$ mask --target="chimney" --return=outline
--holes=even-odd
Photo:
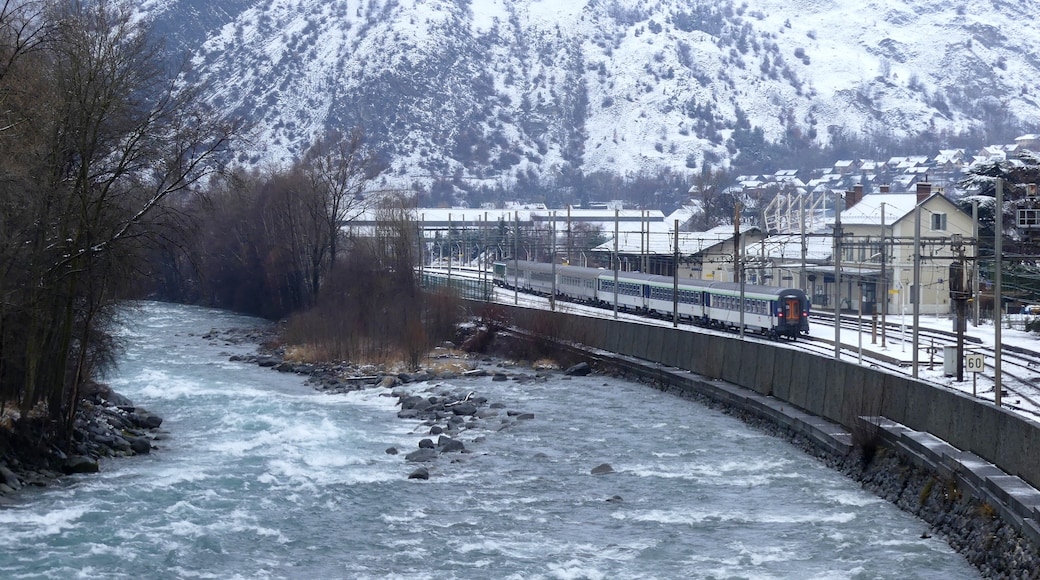
[[[931,193],[931,185],[928,181],[917,182],[917,203],[919,204],[929,197],[930,197]]]
[[[883,194],[887,194],[890,193],[890,185],[886,184],[879,186],[879,193]]]
[[[855,184],[852,191],[847,192],[846,201],[846,209],[850,208],[863,199],[863,184]]]

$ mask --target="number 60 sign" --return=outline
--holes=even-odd
[[[965,370],[975,373],[983,372],[985,368],[985,358],[983,354],[964,354],[964,366]]]

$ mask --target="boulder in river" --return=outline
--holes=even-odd
[[[603,463],[595,467],[591,471],[591,475],[598,475],[611,473],[615,472],[611,465],[607,463]]]
[[[587,362],[581,362],[570,367],[564,371],[564,374],[568,376],[586,376],[590,374],[592,370],[590,366]]]
[[[8,486],[13,490],[17,490],[21,488],[22,484],[18,476],[5,466],[0,465],[0,482]]]
[[[429,448],[422,448],[405,455],[405,460],[413,462],[426,462],[436,460],[438,453],[435,449]]]
[[[451,410],[455,415],[470,416],[477,414],[478,409],[475,404],[468,402],[463,402],[451,407]]]
[[[160,427],[163,421],[161,417],[140,409],[130,414],[129,419],[138,426],[145,429],[155,429]]]
[[[96,459],[80,455],[75,455],[69,457],[65,462],[63,466],[63,470],[66,474],[83,473],[97,473],[99,470],[99,465]]]
[[[429,470],[425,467],[420,467],[409,474],[408,479],[429,480]]]
[[[148,438],[144,437],[126,437],[129,443],[131,448],[135,454],[146,454],[150,453],[152,447]]]
[[[464,444],[459,440],[441,435],[438,440],[437,445],[443,453],[452,452],[461,452],[465,450]]]

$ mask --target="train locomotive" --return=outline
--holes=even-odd
[[[558,298],[613,309],[616,296],[618,309],[658,317],[671,317],[676,306],[675,282],[672,277],[632,272],[618,272],[615,291],[615,276],[612,270],[565,265],[555,265],[555,291]],[[800,289],[744,284],[744,329],[771,337],[793,339],[809,333],[808,317],[810,304],[804,292]],[[677,308],[680,318],[708,327],[739,329],[741,322],[740,301],[741,291],[739,283],[688,279],[679,279]],[[554,288],[554,266],[550,264],[519,260],[494,263],[493,274],[495,285],[546,296],[552,295]]]

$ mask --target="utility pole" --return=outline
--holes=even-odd
[[[740,217],[741,205],[738,201],[734,207],[734,272],[735,280],[739,281],[739,323],[740,327],[739,334],[742,340],[745,336],[744,319],[745,301],[745,278],[743,268],[742,238],[740,230]]]
[[[514,260],[514,305],[518,305],[518,284],[519,262],[519,246],[520,228],[518,211],[514,211],[515,224],[514,245],[513,262]]]
[[[425,244],[425,229],[424,218],[425,214],[421,213],[419,217],[419,228],[418,232],[419,248],[419,275],[420,285],[423,285],[424,281],[424,265],[426,249]]]
[[[572,251],[573,253],[573,243],[571,211],[571,205],[568,203],[567,210],[567,264],[572,266],[573,262]]]
[[[614,280],[613,289],[614,293],[613,308],[614,319],[618,318],[618,294],[619,264],[618,247],[619,227],[619,209],[615,208],[614,233],[614,253],[613,260]]]
[[[964,337],[966,327],[966,303],[969,293],[964,291],[964,278],[965,252],[960,234],[952,234],[951,249],[957,256],[957,260],[951,264],[949,275],[950,296],[954,303],[956,315],[956,326],[955,330],[957,338],[957,381],[963,381]]]
[[[921,201],[915,208],[915,220],[913,254],[913,282],[911,295],[913,310],[912,337],[911,345],[912,349],[912,377],[917,379],[919,372],[919,327],[921,290],[920,286],[921,266]]]
[[[880,203],[881,215],[881,287],[883,294],[883,299],[881,302],[881,345],[882,349],[886,349],[886,339],[887,331],[886,320],[887,308],[889,297],[887,275],[887,266],[886,255],[887,253],[885,235],[886,234],[885,203]]]
[[[807,255],[806,230],[805,195],[800,196],[800,224],[801,258],[801,273],[799,281],[800,287],[803,291],[807,290]]]
[[[1001,334],[1003,305],[1002,294],[1002,252],[1003,190],[1003,179],[998,177],[996,183],[996,203],[994,225],[995,232],[994,237],[994,332],[995,344],[994,353],[994,402],[996,406],[1001,407],[1002,390],[1001,377],[1002,347]]]
[[[835,224],[833,236],[833,252],[835,293],[834,316],[834,356],[835,360],[840,360],[841,342],[840,306],[841,294],[841,257],[842,245],[841,208],[842,194],[837,193],[835,203]]]
[[[674,225],[673,266],[673,327],[677,328],[679,319],[678,306],[678,290],[679,268],[679,220],[675,218]]]
[[[978,200],[974,200],[972,206],[972,216],[973,220],[972,235],[974,241],[972,277],[973,313],[973,325],[978,328],[980,321],[980,307],[979,282],[980,256],[979,229],[978,213],[979,207]]]
[[[488,261],[488,212],[484,212],[482,234],[482,249],[480,262],[481,266],[480,275],[482,280],[481,289],[485,296],[485,301],[490,301],[492,292],[488,288],[488,275],[487,271]]]
[[[550,299],[550,311],[556,311],[556,305],[557,286],[556,275],[556,213],[554,210],[551,214],[551,253],[550,257],[551,261],[552,283],[552,293]]]
[[[450,213],[448,215],[448,242],[449,256],[447,274],[447,284],[450,292],[452,286],[451,282],[452,274],[452,257],[454,245],[451,234],[453,229],[452,222],[452,217]]]

